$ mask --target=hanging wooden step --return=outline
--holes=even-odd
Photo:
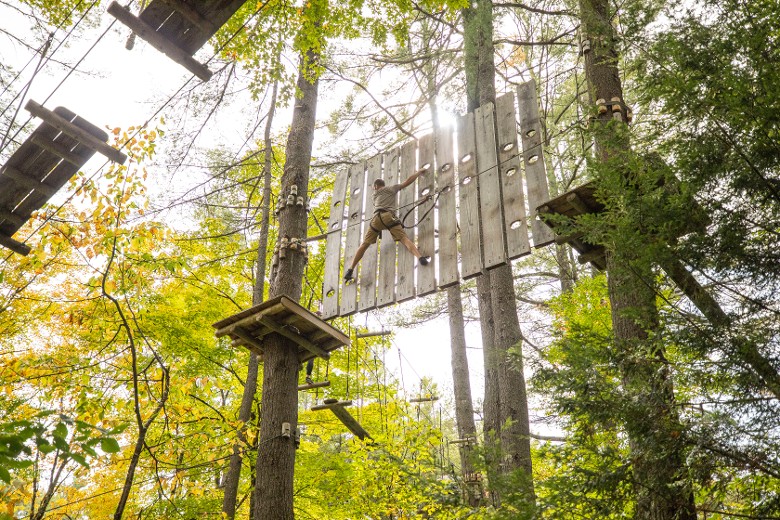
[[[370,435],[345,408],[352,405],[352,401],[339,401],[335,399],[325,399],[324,404],[311,407],[311,411],[327,410],[331,410],[338,419],[347,427],[349,431],[362,440],[368,438],[374,440]]]
[[[558,215],[566,217],[570,221],[574,221],[579,216],[590,213],[601,213],[605,208],[595,197],[595,185],[590,182],[548,201],[538,207],[537,212],[541,220],[555,232],[563,225],[558,219],[550,218],[551,216]],[[606,260],[604,248],[584,241],[581,234],[569,235],[563,235],[557,234],[554,241],[559,244],[568,243],[579,253],[578,262],[583,263],[589,262],[600,270],[606,269]]]
[[[233,346],[244,346],[257,353],[262,359],[263,351],[263,338],[268,335],[274,333],[284,336],[297,344],[299,361],[304,362],[317,356],[328,360],[331,351],[350,345],[350,338],[324,321],[318,316],[287,297],[283,295],[271,299],[218,322],[213,325],[216,330],[216,337],[228,336],[233,339]]]
[[[325,387],[329,387],[331,383],[330,381],[324,381],[320,382],[308,383],[301,385],[297,386],[298,391],[303,391],[307,390],[320,388]]]
[[[104,131],[65,108],[57,107],[52,112],[30,99],[25,108],[43,121],[12,155],[0,172],[0,245],[22,255],[30,254],[30,247],[11,238],[29,219],[34,211],[39,209],[66,184],[97,151],[116,162],[125,163],[127,156],[107,144],[108,136]]]
[[[410,403],[414,403],[433,402],[438,401],[439,397],[437,396],[427,395],[429,396],[423,396],[415,398],[410,398],[409,401]]]
[[[245,2],[245,0],[152,0],[137,18],[127,9],[115,1],[109,5],[108,12],[155,48],[183,66],[204,82],[210,79],[212,72],[204,65],[194,59],[193,54],[205,44],[230,18]]]

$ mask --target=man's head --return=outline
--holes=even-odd
[[[380,179],[376,179],[373,184],[374,191],[382,188],[385,187],[386,184],[384,180]]]

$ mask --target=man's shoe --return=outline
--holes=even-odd
[[[419,258],[419,263],[424,266],[428,265],[430,261],[430,257],[426,256],[423,256]]]
[[[343,278],[345,282],[349,282],[353,277],[353,270],[351,267],[344,272],[344,276]]]
[[[307,375],[305,379],[306,383],[309,384],[313,384],[313,380],[312,377]]]

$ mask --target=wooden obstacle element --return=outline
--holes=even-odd
[[[339,401],[336,399],[325,399],[322,405],[316,405],[311,408],[312,411],[327,410],[331,410],[338,419],[347,427],[349,431],[362,440],[369,439],[373,439],[370,435],[345,408],[352,405],[352,401]]]
[[[529,227],[533,234],[533,246],[539,247],[552,242],[554,234],[536,218],[529,226],[527,202],[532,210],[550,198],[542,152],[541,129],[535,83],[529,82],[518,89],[519,110],[515,108],[515,94],[508,93],[470,113],[457,117],[455,128],[443,127],[381,155],[359,163],[337,174],[326,251],[322,313],[324,319],[348,315],[412,299],[456,284],[530,253]],[[369,247],[352,276],[359,282],[339,285],[341,266],[349,267],[368,223],[373,216],[372,186],[374,179],[381,178],[389,185],[400,183],[420,169],[427,170],[414,184],[400,191],[397,199],[398,215],[410,240],[416,243],[422,255],[431,257],[428,266],[421,266],[407,249],[394,243],[388,231],[383,231],[377,247]],[[522,136],[518,138],[518,117]],[[344,234],[343,218],[348,221]]]
[[[24,108],[44,121],[14,153],[0,172],[0,245],[22,255],[30,254],[30,247],[11,238],[29,219],[34,211],[39,209],[64,186],[95,153],[99,152],[115,162],[124,163],[128,157],[107,144],[108,136],[104,131],[65,108],[57,107],[52,112],[30,99]]]
[[[391,335],[393,331],[386,331],[382,330],[384,331],[370,331],[362,333],[356,333],[355,336],[357,338],[365,338]]]
[[[554,231],[566,224],[561,221],[572,222],[582,215],[592,213],[599,213],[604,210],[604,205],[595,199],[595,185],[590,182],[546,202],[537,208],[540,218]],[[579,254],[578,261],[582,264],[589,262],[600,270],[606,269],[606,261],[604,247],[590,244],[582,240],[582,235],[578,233],[571,235],[557,235],[553,240],[559,244],[569,243]]]
[[[305,391],[305,390],[321,388],[330,386],[331,382],[326,380],[321,382],[308,383],[303,385],[298,385],[298,391]]]
[[[298,359],[302,362],[318,357],[329,359],[331,351],[350,344],[349,338],[340,331],[324,321],[318,316],[287,297],[283,295],[266,301],[213,324],[217,337],[227,336],[231,337],[233,346],[245,346],[259,355],[262,360],[263,350],[263,339],[266,335],[274,333],[284,336],[298,345]]]
[[[424,396],[416,398],[410,398],[408,402],[412,403],[434,402],[439,400],[438,396],[427,395],[429,396]]]
[[[208,68],[194,59],[193,54],[207,42],[217,31],[244,4],[246,0],[152,0],[137,18],[118,2],[112,2],[107,10],[110,14],[155,48],[183,66],[204,82],[209,80],[212,74]]]

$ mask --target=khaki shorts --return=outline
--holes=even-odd
[[[376,242],[382,230],[388,230],[395,241],[399,241],[407,236],[403,229],[401,223],[393,213],[388,211],[383,211],[375,214],[369,223],[365,233],[363,242],[371,244]]]

